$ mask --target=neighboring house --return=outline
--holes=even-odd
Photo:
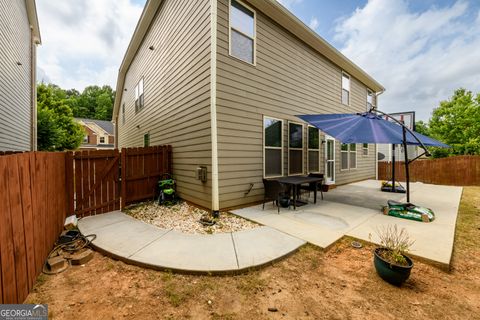
[[[0,151],[19,151],[36,150],[37,143],[36,114],[36,46],[41,44],[41,40],[35,4],[35,0],[0,0]]]
[[[83,141],[79,149],[82,150],[92,149],[96,150],[109,149],[113,149],[115,141],[114,132],[114,127],[112,122],[110,121],[97,120],[93,119],[75,118],[75,122],[76,121],[83,126],[85,132],[85,136]]]
[[[146,142],[152,145],[169,144],[173,145],[173,173],[178,182],[178,193],[185,199],[213,210],[247,205],[263,199],[262,178],[286,175],[306,174],[310,172],[327,172],[328,183],[340,184],[376,177],[376,147],[372,145],[342,145],[298,119],[295,115],[302,114],[363,112],[376,104],[376,97],[384,88],[279,4],[271,0],[236,1],[232,0],[149,0],[144,9],[119,71],[113,117],[117,130],[117,144],[122,147],[142,146]],[[196,172],[199,167],[207,167],[207,180],[203,183]]]

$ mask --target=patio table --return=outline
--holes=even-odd
[[[313,183],[315,184],[315,189],[318,190],[318,186],[322,187],[323,178],[319,177],[303,176],[290,176],[277,178],[272,179],[284,184],[292,186],[294,191],[293,194],[293,200],[294,210],[296,209],[298,198],[299,187],[304,184],[308,184]],[[314,194],[314,203],[316,203],[317,197],[317,191],[315,191]]]

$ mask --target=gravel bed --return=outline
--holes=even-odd
[[[259,225],[253,222],[226,212],[220,213],[220,216],[213,226],[204,226],[199,221],[202,216],[210,213],[205,210],[198,208],[183,201],[173,206],[169,207],[160,205],[155,201],[138,204],[125,209],[125,213],[137,219],[164,229],[172,229],[186,233],[195,234],[209,234],[234,232],[259,227]]]

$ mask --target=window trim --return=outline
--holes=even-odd
[[[256,52],[257,46],[256,42],[257,37],[256,36],[257,28],[256,19],[257,15],[255,10],[240,0],[234,0],[238,3],[253,13],[253,18],[254,22],[253,29],[253,38],[239,30],[235,29],[231,24],[231,16],[232,0],[229,0],[228,5],[229,5],[228,10],[228,44],[229,56],[239,61],[247,64],[251,66],[256,66]],[[243,60],[233,55],[232,54],[231,46],[232,42],[232,29],[246,37],[253,40],[253,63]]]
[[[321,163],[320,157],[321,143],[322,145],[321,141],[320,137],[321,137],[319,129],[313,126],[309,125],[307,127],[307,145],[306,143],[307,149],[307,173],[320,173]],[[319,138],[318,149],[310,149],[309,144],[309,140],[310,136],[308,130],[309,132],[309,128],[314,128],[318,130]],[[319,170],[315,172],[311,171],[310,170],[310,163],[309,159],[310,159],[309,155],[310,151],[317,151],[318,153],[318,160],[319,158],[318,168]]]
[[[350,106],[351,104],[351,76],[346,72],[342,70],[341,75],[341,94],[340,99],[341,97],[341,104],[346,106]],[[348,91],[348,102],[347,104],[343,103],[343,89],[344,91],[343,84],[343,80],[344,74],[349,80],[349,87],[347,91]]]
[[[262,147],[263,155],[263,178],[274,178],[283,177],[284,175],[284,149],[283,151],[284,143],[283,144],[284,136],[284,120],[282,119],[277,118],[265,115],[263,115],[262,120],[262,141],[263,149]],[[281,146],[279,147],[274,147],[266,146],[265,143],[265,119],[268,119],[277,120],[281,122]],[[268,149],[281,150],[281,175],[271,176],[266,177],[265,172],[265,150]]]
[[[292,121],[288,121],[287,132],[288,136],[287,145],[288,149],[287,152],[288,152],[287,156],[288,176],[294,176],[303,175],[305,171],[305,158],[304,160],[305,154],[305,124],[298,122]],[[302,148],[290,148],[290,124],[302,125]],[[295,174],[290,173],[290,150],[301,150],[302,152],[302,172],[300,173],[293,173]]]
[[[371,108],[375,108],[374,97],[374,91],[368,88],[366,89],[367,93],[366,98],[366,103],[367,113],[370,109],[368,99],[370,93],[372,97],[372,101]]]
[[[346,152],[347,154],[347,158],[348,168],[344,169],[342,167],[342,156],[340,156],[340,171],[347,171],[356,170],[358,166],[358,147],[357,143],[347,143],[345,144],[348,146],[348,150],[342,150],[342,145],[346,143],[341,143],[340,144],[340,155],[342,155],[342,152]],[[350,155],[351,153],[355,153],[355,167],[351,167],[350,164]],[[356,146],[355,151],[351,151],[350,149],[350,145],[353,144],[357,145]]]
[[[106,142],[105,136],[99,136],[99,144],[106,144],[106,143],[105,140]],[[102,143],[102,139],[103,137],[103,141]]]

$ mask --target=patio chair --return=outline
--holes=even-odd
[[[272,201],[273,205],[277,204],[278,214],[280,211],[280,205],[282,198],[287,197],[285,196],[290,196],[289,188],[283,184],[278,181],[274,180],[263,179],[264,189],[264,199],[263,203],[262,210],[264,210],[266,201]]]
[[[317,183],[317,190],[315,190],[315,183],[311,183],[309,184],[300,186],[300,190],[304,190],[308,191],[309,196],[311,191],[316,192],[319,190],[321,193],[321,197],[322,201],[324,199],[323,194],[322,187],[322,183]],[[308,174],[309,177],[324,178],[324,174],[318,173],[312,173]]]

